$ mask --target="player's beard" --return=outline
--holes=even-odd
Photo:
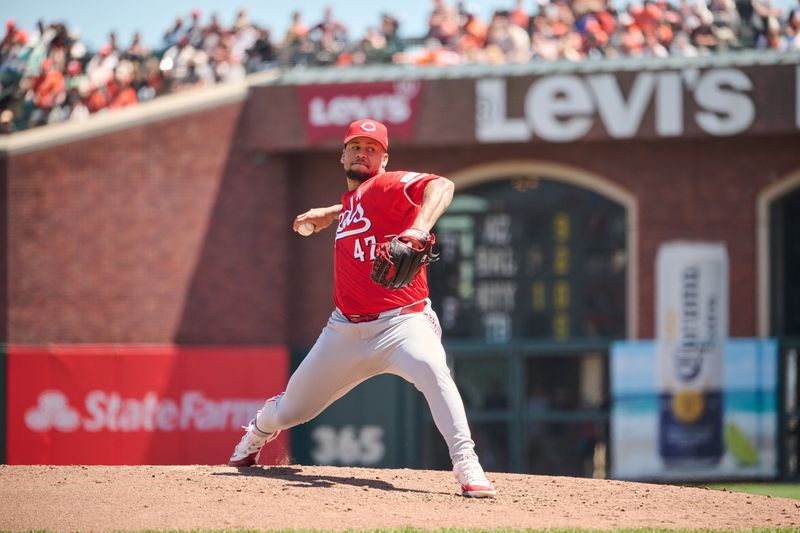
[[[375,175],[375,173],[357,171],[352,169],[346,170],[346,177],[354,181],[363,182],[369,179]]]

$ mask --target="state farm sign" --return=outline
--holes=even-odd
[[[38,347],[8,346],[7,460],[9,464],[223,464],[242,435],[242,429],[268,398],[284,390],[288,377],[288,351],[282,347],[213,347],[65,345]],[[277,463],[287,455],[288,432],[283,432],[262,454],[261,463]]]
[[[582,76],[569,74],[547,76],[533,80],[524,91],[523,102],[509,100],[511,79],[485,79],[476,81],[476,137],[479,142],[525,142],[535,138],[553,142],[570,142],[584,138],[592,132],[594,138],[628,139],[641,136],[680,137],[690,131],[715,136],[728,136],[743,133],[754,124],[757,114],[753,80],[743,70],[732,68],[717,68],[704,71],[689,69],[677,71],[625,73],[599,73]],[[800,129],[800,115],[795,126]]]
[[[115,391],[91,390],[86,394],[80,408],[72,407],[65,393],[59,390],[47,390],[40,393],[36,405],[26,410],[24,417],[26,427],[35,432],[42,433],[54,430],[67,433],[83,430],[89,432],[107,431],[112,432],[130,432],[135,431],[158,432],[192,431],[203,432],[232,430],[238,432],[263,404],[264,400],[257,397],[250,399],[224,398],[216,400],[207,397],[200,391],[186,391],[176,398],[161,397],[156,391],[148,391],[140,397],[124,397]]]
[[[421,85],[420,81],[400,81],[373,83],[298,86],[298,92],[300,97],[306,124],[306,136],[309,143],[314,144],[326,141],[341,142],[347,127],[352,121],[364,118],[370,118],[386,124],[389,130],[390,145],[394,139],[412,140],[414,132],[413,128],[416,107]]]

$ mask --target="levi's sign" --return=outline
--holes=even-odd
[[[327,142],[340,143],[349,124],[357,119],[370,118],[386,124],[389,129],[391,139],[413,140],[415,112],[421,88],[421,81],[408,81],[347,84],[315,85],[298,86],[297,90],[299,95],[305,120],[306,140],[311,145]]]
[[[510,91],[508,85],[520,81],[501,79],[484,79],[476,81],[476,137],[479,142],[525,142],[535,138],[553,142],[572,142],[588,136],[596,138],[628,139],[641,136],[678,137],[699,131],[712,136],[728,136],[743,133],[753,125],[757,114],[753,79],[742,70],[733,68],[716,68],[703,71],[696,69],[657,72],[645,71],[631,75],[627,73],[599,73],[586,75],[558,74],[533,80],[524,92],[523,100],[519,103],[520,90]],[[517,97],[515,102],[509,97],[510,93]]]

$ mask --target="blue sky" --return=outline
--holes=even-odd
[[[148,46],[161,45],[161,37],[178,15],[187,16],[195,7],[202,11],[204,20],[215,11],[224,24],[231,24],[239,7],[247,9],[253,21],[270,29],[274,38],[281,38],[288,25],[291,12],[298,9],[303,12],[305,25],[312,25],[320,20],[325,6],[331,5],[337,18],[351,30],[351,37],[361,36],[369,25],[377,25],[383,12],[392,13],[401,23],[401,33],[405,36],[417,36],[425,32],[432,0],[383,0],[355,1],[307,0],[302,2],[289,0],[230,1],[216,0],[134,0],[126,2],[101,2],[82,0],[3,0],[2,19],[14,18],[21,27],[32,28],[40,17],[46,21],[61,20],[67,22],[69,28],[79,27],[85,43],[91,48],[102,46],[110,30],[116,30],[121,45],[127,46],[134,31],[139,30]],[[483,6],[478,5],[479,11],[488,15],[492,7],[512,5],[514,0],[498,0],[497,3],[483,2]]]
[[[134,31],[140,30],[147,45],[156,46],[161,45],[161,37],[177,16],[189,14],[195,7],[202,11],[204,20],[213,12],[217,12],[221,21],[226,24],[231,23],[239,6],[247,9],[252,20],[270,29],[276,39],[286,31],[292,10],[300,9],[308,26],[319,21],[325,6],[332,5],[337,18],[350,28],[352,37],[361,36],[369,25],[376,25],[382,12],[389,12],[401,21],[401,35],[408,37],[422,35],[426,30],[426,23],[433,0],[338,0],[307,0],[302,2],[295,0],[224,1],[220,0],[134,0],[126,2],[101,2],[85,0],[2,0],[1,16],[4,21],[12,17],[23,28],[33,28],[38,19],[65,21],[70,28],[80,28],[85,43],[92,49],[105,43],[109,30],[116,30],[121,45],[127,46]],[[473,1],[467,0],[467,4],[473,6],[485,21],[494,9],[512,7],[514,0],[495,0]],[[773,0],[774,4],[784,8],[797,4],[797,0]],[[623,6],[629,2],[616,0],[616,5]],[[525,4],[532,7],[536,1],[530,0]]]

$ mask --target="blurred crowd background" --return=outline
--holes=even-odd
[[[489,20],[482,20],[468,3],[431,0],[427,33],[413,38],[400,38],[398,18],[385,12],[361,35],[354,35],[332,8],[327,8],[321,20],[305,21],[303,11],[295,11],[285,35],[273,35],[268,26],[250,18],[246,10],[239,9],[228,23],[215,13],[203,13],[199,10],[179,15],[164,32],[160,46],[150,49],[138,33],[121,38],[112,31],[98,50],[90,50],[82,41],[79,32],[58,21],[40,20],[35,28],[23,28],[8,19],[0,48],[0,134],[68,120],[85,120],[89,115],[132,105],[166,94],[243,78],[249,73],[272,69],[317,66],[345,68],[355,65],[385,63],[443,66],[477,63],[494,64],[563,60],[580,61],[597,58],[695,56],[747,49],[800,50],[800,0],[789,10],[778,9],[767,0],[648,0],[617,9],[611,0],[517,0],[495,10]]]

